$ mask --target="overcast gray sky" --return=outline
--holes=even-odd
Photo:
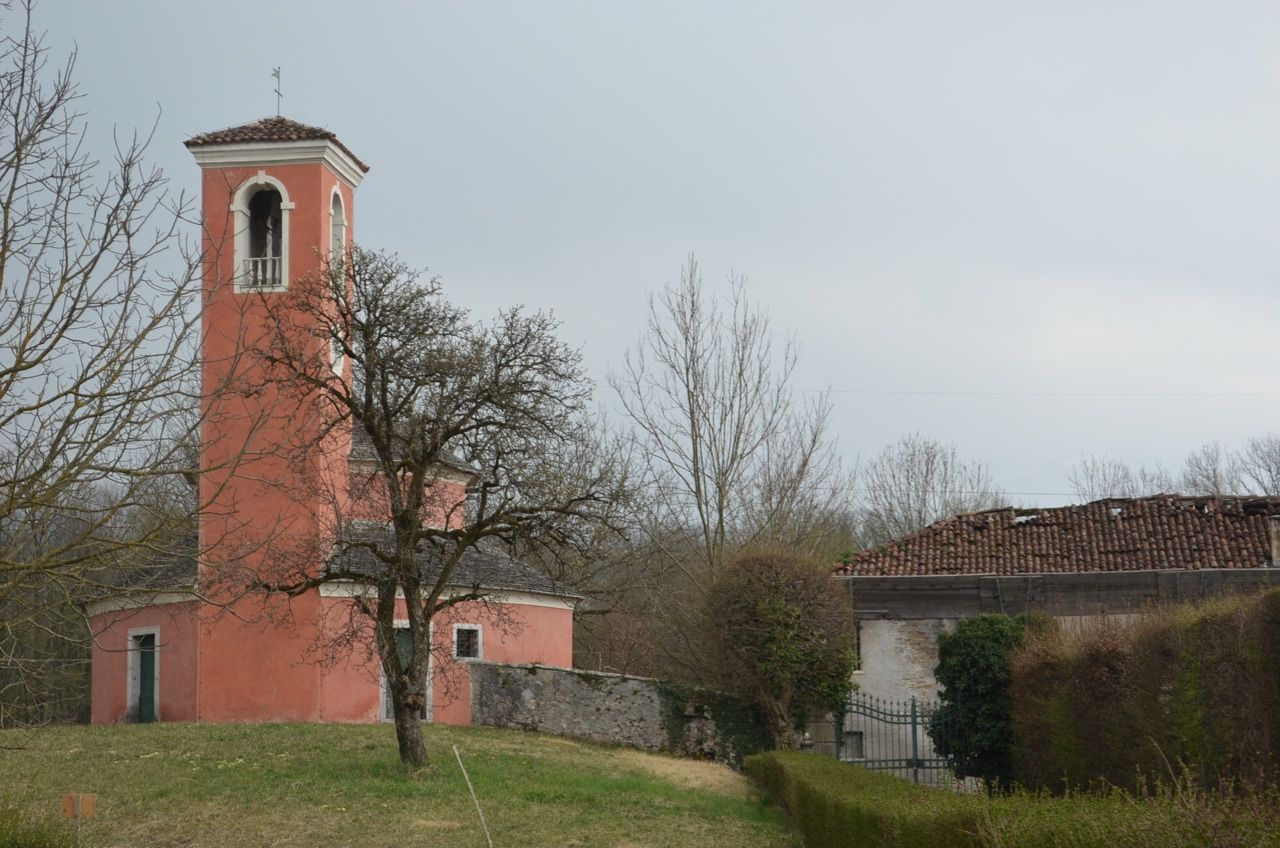
[[[555,311],[597,375],[603,376],[642,329],[648,293],[677,278],[687,252],[695,250],[713,289],[733,270],[748,276],[748,294],[802,343],[797,388],[835,392],[835,433],[850,462],[913,430],[955,444],[966,458],[983,460],[1017,503],[1068,502],[1066,474],[1083,453],[1176,466],[1192,448],[1280,429],[1280,4],[1273,2],[733,3],[219,2],[44,0],[36,17],[57,52],[79,46],[78,72],[95,138],[160,119],[152,154],[180,189],[196,191],[199,171],[180,143],[191,134],[275,114],[271,67],[283,65],[284,115],[332,129],[373,168],[356,197],[356,238],[440,273],[453,297],[483,313],[516,302]]]

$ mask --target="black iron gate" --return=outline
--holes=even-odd
[[[903,700],[882,699],[854,692],[846,701],[843,713],[837,717],[836,732],[839,758],[848,763],[893,774],[918,784],[950,787],[956,782],[945,755],[951,718],[938,701],[911,698]]]

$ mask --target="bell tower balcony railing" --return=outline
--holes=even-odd
[[[255,257],[244,260],[243,277],[242,285],[246,288],[279,288],[283,287],[281,256],[272,257]]]

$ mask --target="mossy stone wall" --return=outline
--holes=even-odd
[[[470,668],[472,691],[472,723],[500,727],[517,727],[581,739],[720,761],[740,768],[742,758],[765,747],[765,731],[754,708],[733,696],[697,687],[662,682],[655,679],[533,665],[511,665],[492,663],[471,663]]]

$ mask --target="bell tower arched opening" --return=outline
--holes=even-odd
[[[294,208],[284,184],[264,171],[260,171],[236,190],[230,209],[234,216],[235,236],[234,274],[237,291],[280,291],[289,288],[289,213]]]

